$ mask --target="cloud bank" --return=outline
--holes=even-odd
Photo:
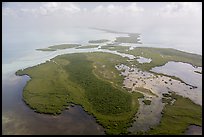
[[[147,42],[158,43],[179,44],[185,46],[185,44],[193,44],[201,49],[202,49],[202,3],[192,2],[159,3],[92,3],[88,4],[80,3],[68,3],[54,2],[46,3],[43,2],[39,3],[3,3],[2,11],[3,19],[3,30],[14,29],[23,29],[33,31],[37,30],[47,32],[53,32],[63,30],[68,27],[94,27],[110,29],[123,31],[138,32],[144,34],[143,40]]]

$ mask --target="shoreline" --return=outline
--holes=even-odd
[[[65,56],[69,54],[60,54],[62,55],[58,55],[50,59],[48,60],[50,61],[46,61],[40,64],[38,64],[34,66],[26,68],[27,69],[32,69],[41,65],[48,63],[55,58],[62,56]],[[21,72],[25,70],[26,69],[22,69],[15,72],[15,74],[19,76],[22,76]],[[95,117],[98,124],[99,123],[101,126],[100,121],[101,120],[97,119],[94,115],[94,119]],[[83,110],[89,114],[87,109],[86,111],[85,109],[82,105]],[[31,77],[31,80],[28,81],[31,81],[32,80],[32,77],[30,76],[31,75],[25,74],[26,75],[30,77]],[[97,53],[98,51],[93,51],[92,53]],[[98,52],[103,53],[104,53],[104,51],[100,51]],[[132,122],[128,123],[131,125],[133,121],[132,119]],[[30,107],[28,103],[27,105],[31,108],[31,105]],[[53,115],[57,115],[59,114],[57,113]],[[93,115],[93,113],[90,113],[90,115]],[[115,54],[113,53],[109,52],[112,54]],[[79,54],[81,53],[77,53],[75,54]],[[63,112],[58,113],[61,114]],[[105,126],[102,127],[107,128]],[[26,87],[25,85],[24,89]],[[74,102],[69,102],[72,103]],[[35,111],[34,108],[33,110]],[[73,54],[72,52],[71,54]],[[191,86],[190,84],[189,86]],[[63,109],[62,111],[64,111]]]

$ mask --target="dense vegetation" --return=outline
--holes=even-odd
[[[77,47],[82,45],[78,44],[59,44],[61,45],[56,45],[48,47],[48,48],[55,49],[64,49]]]
[[[33,109],[37,112],[41,113],[58,114],[64,109],[71,103],[82,105],[85,111],[93,115],[96,119],[106,130],[106,134],[128,134],[127,127],[131,126],[131,122],[133,122],[133,118],[137,111],[139,106],[138,99],[140,97],[144,97],[139,93],[129,93],[120,87],[121,82],[122,78],[117,78],[121,76],[113,74],[116,76],[110,79],[104,75],[100,73],[100,69],[93,67],[100,62],[102,66],[105,64],[107,69],[112,67],[107,65],[112,63],[107,59],[112,59],[120,59],[119,56],[114,55],[110,54],[98,53],[89,53],[87,54],[75,54],[65,55],[59,56],[44,64],[39,65],[34,67],[23,70],[19,70],[16,75],[21,75],[26,74],[30,76],[31,80],[29,81],[24,89],[23,96],[24,101]],[[95,57],[95,62],[91,61]],[[113,67],[115,71],[112,72],[118,71]],[[97,60],[97,58],[98,58],[103,60]]]
[[[119,50],[123,50],[124,51],[129,50],[129,46],[124,46],[114,45],[110,45],[112,46],[106,45],[108,46],[101,46],[101,49],[105,49],[117,51]]]
[[[93,68],[94,66],[93,73],[100,79],[106,80],[112,84],[112,85],[117,87],[120,88],[123,86],[123,82],[124,78],[123,76],[120,76],[120,71],[119,71],[114,67],[117,65],[123,63],[124,65],[127,59],[128,58],[124,58],[118,55],[111,54],[109,53],[96,52],[94,53],[89,54],[85,54],[89,56],[86,57],[93,62]]]
[[[67,75],[59,66],[55,65],[55,63],[51,61],[49,63],[48,61],[44,64],[35,66],[35,67],[28,68],[24,70],[20,70],[15,73],[18,75],[22,75],[26,74],[30,76],[32,78],[31,79],[27,84],[24,89],[23,94],[23,100],[33,109],[37,112],[42,113],[55,114],[60,114],[63,109],[68,105],[67,99],[68,99],[70,94],[67,90],[65,84],[65,82]],[[72,84],[68,82],[70,81],[66,81],[67,84]]]
[[[194,66],[202,66],[202,56],[200,55],[189,53],[173,49],[169,48],[160,48],[142,47],[137,47],[132,50],[124,51],[126,50],[119,50],[119,52],[128,53],[137,56],[141,56],[146,58],[150,58],[153,60],[149,63],[143,63],[133,62],[135,63],[137,67],[142,68],[140,69],[148,71],[151,70],[153,67],[165,65],[167,62],[172,61],[178,61],[188,63],[193,65]]]
[[[161,134],[168,135],[176,135],[183,134],[189,125],[193,124],[196,125],[202,126],[202,107],[192,102],[190,99],[182,97],[173,93],[171,96],[171,98],[176,100],[172,106],[171,103],[168,103],[165,107],[162,112],[163,114],[160,124],[146,133],[144,134],[156,134],[163,135]]]
[[[139,93],[144,93],[155,96],[158,96],[151,92],[151,90],[140,87],[135,89],[141,92],[136,92],[130,93],[122,88],[124,77],[120,76],[120,72],[114,66],[122,63],[129,66],[133,64],[140,69],[149,71],[154,67],[163,65],[169,61],[179,61],[189,63],[195,66],[202,66],[202,56],[188,53],[172,49],[151,48],[143,47],[138,47],[133,50],[125,51],[130,47],[114,46],[110,47],[106,46],[101,46],[105,48],[117,50],[123,52],[152,59],[152,63],[145,63],[141,64],[136,61],[127,62],[127,58],[120,57],[120,56],[107,53],[96,52],[94,53],[62,55],[55,58],[43,64],[23,70],[17,71],[16,75],[22,75],[26,74],[30,76],[31,80],[27,84],[23,92],[23,99],[31,108],[40,113],[59,114],[71,103],[78,104],[82,106],[88,113],[93,115],[96,119],[105,129],[107,134],[128,134],[127,128],[131,126],[131,122],[133,122],[133,118],[137,111],[139,106],[138,99],[144,96]],[[163,94],[162,102],[167,104],[162,112],[163,114],[160,124],[147,132],[140,132],[144,134],[182,134],[189,124],[202,125],[202,107],[193,103],[193,102],[186,98],[173,94]],[[148,105],[151,104],[151,100],[144,100],[143,102]],[[61,46],[62,49],[66,47]],[[177,100],[172,104],[171,102]],[[55,50],[56,46],[52,49]]]
[[[87,57],[86,56],[82,54],[78,54],[76,58],[76,55],[69,55],[66,59],[70,61],[70,64],[63,68],[67,71],[67,72],[71,81],[76,83],[85,90],[85,93],[89,101],[93,106],[94,110],[103,114],[116,114],[124,112],[128,112],[130,111],[131,101],[131,96],[127,94],[124,92],[122,92],[116,88],[112,87],[111,84],[101,80],[98,80],[97,76],[96,78],[92,72],[92,62],[85,59]]]

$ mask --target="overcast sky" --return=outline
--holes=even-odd
[[[135,3],[129,2],[115,2],[107,3],[100,2],[90,3],[92,2],[62,3],[55,2],[47,3],[42,2],[36,3],[3,3],[2,7],[3,23],[3,32],[11,30],[11,31],[21,29],[33,31],[40,30],[46,31],[53,32],[57,30],[64,30],[65,28],[74,26],[75,27],[92,27],[105,28],[114,30],[136,32],[144,34],[149,34],[149,37],[144,39],[155,42],[159,39],[164,42],[169,42],[174,41],[186,43],[190,43],[194,44],[198,51],[202,49],[202,3],[193,2],[193,3],[188,2],[186,3],[182,2],[170,3],[165,2],[161,3],[155,2],[139,2]]]

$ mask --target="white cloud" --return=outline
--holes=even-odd
[[[54,9],[54,10],[58,9],[59,5],[57,2],[48,2],[50,3],[46,3],[42,6],[48,9]]]
[[[97,6],[93,9],[86,8],[82,8],[78,5],[76,3],[66,2],[45,2],[41,3],[36,3],[39,5],[37,6],[29,6],[33,4],[26,3],[22,4],[21,8],[14,8],[16,9],[8,8],[2,8],[3,15],[16,14],[20,16],[24,15],[29,14],[37,16],[46,15],[51,15],[55,14],[58,16],[62,14],[63,15],[67,15],[77,13],[82,14],[80,13],[85,14],[83,12],[87,13],[91,16],[92,14],[111,15],[127,16],[128,15],[135,16],[140,15],[144,13],[145,15],[149,11],[152,13],[148,13],[152,16],[159,15],[159,16],[168,18],[170,17],[187,16],[190,14],[192,14],[196,16],[201,15],[202,11],[202,5],[201,3],[191,2],[177,2],[169,3],[165,6],[157,9],[149,10],[149,8],[145,11],[145,7],[140,6],[139,7],[137,3],[131,3],[128,5],[118,4],[112,3],[108,5],[104,6],[105,5],[99,5]]]
[[[12,8],[6,7],[4,8],[2,8],[2,15],[5,16],[12,16],[16,17],[17,15],[17,14]]]
[[[34,31],[38,30],[43,31],[53,32],[60,30],[65,30],[65,28],[74,26],[91,27],[105,28],[115,30],[125,31],[130,32],[135,32],[142,33],[143,39],[149,42],[157,42],[161,41],[165,43],[173,44],[177,41],[185,43],[195,42],[200,42],[202,46],[202,3],[158,3],[154,4],[148,3],[109,3],[101,4],[91,3],[87,5],[83,3],[57,3],[50,3],[16,3],[20,5],[14,4],[2,7],[3,22],[8,29],[16,28],[20,30],[30,30]],[[13,18],[17,16],[21,18]],[[193,44],[198,46],[200,44]],[[150,37],[145,37],[145,35]]]
[[[97,13],[106,13],[115,15],[117,14],[121,15],[122,14],[128,14],[135,15],[135,13],[139,13],[145,10],[141,7],[138,7],[136,3],[131,3],[130,5],[126,6],[118,5],[110,4],[106,6],[100,5],[93,9],[92,12]]]
[[[164,7],[159,10],[159,15],[171,17],[185,16],[189,16],[189,14],[198,15],[202,13],[202,7],[201,3],[191,2],[173,2],[169,4],[168,4]]]
[[[39,8],[41,14],[44,15],[55,12],[56,11],[59,9],[59,4],[56,2],[48,2],[50,3],[46,3]]]
[[[3,8],[3,15],[6,15],[15,14],[19,16],[33,16],[38,17],[42,15],[44,15],[51,16],[55,14],[58,15],[67,15],[79,12],[81,11],[80,7],[75,4],[67,2],[66,3],[56,2],[44,2],[46,3],[41,3],[39,6],[31,7],[26,8],[26,4],[28,4],[27,2],[25,5],[18,9],[7,8]]]
[[[138,7],[136,3],[133,3],[125,8],[127,9],[125,10],[136,13],[144,11],[145,10],[141,7]]]
[[[121,13],[123,11],[123,7],[121,6],[116,6],[112,4],[109,5],[103,9],[105,10],[109,13],[113,13],[111,14],[117,13]]]
[[[80,7],[72,3],[60,3],[61,9],[65,11],[67,11],[71,13],[76,13],[81,11]]]

